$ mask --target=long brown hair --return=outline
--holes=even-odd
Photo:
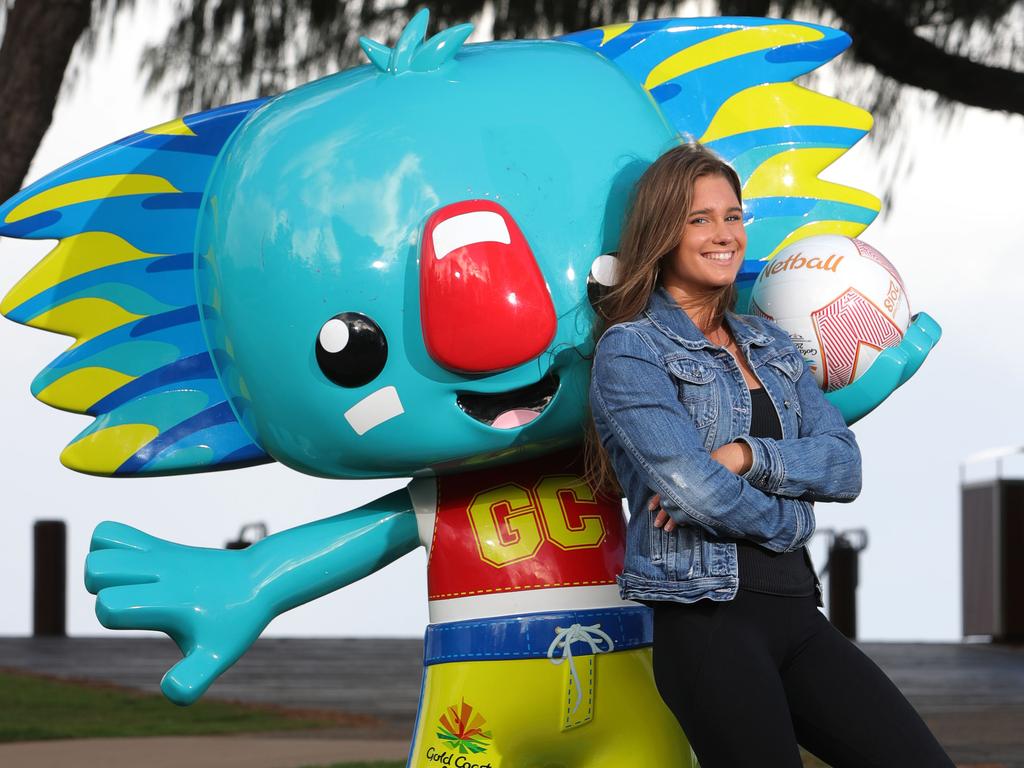
[[[742,200],[740,179],[734,169],[710,150],[693,141],[673,148],[661,155],[645,172],[637,183],[620,241],[617,257],[617,280],[596,303],[595,341],[610,326],[633,319],[643,311],[658,283],[661,265],[676,252],[691,208],[695,184],[698,178],[706,176],[721,176],[729,182],[738,200]],[[589,419],[584,444],[587,479],[595,489],[614,493],[620,490],[611,462],[598,437],[594,423]],[[722,322],[725,312],[734,308],[737,296],[735,285],[731,284],[710,293],[706,302],[697,308],[698,325],[704,329],[713,328]]]

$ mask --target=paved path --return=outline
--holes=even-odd
[[[35,768],[51,765],[114,768],[124,765],[163,766],[150,757],[175,756],[173,765],[285,768],[343,760],[402,758],[405,752],[414,719],[420,684],[422,644],[419,640],[263,639],[210,690],[209,697],[311,709],[324,709],[369,716],[371,721],[336,731],[281,735],[108,740],[0,745],[0,765]],[[965,644],[866,644],[860,647],[882,667],[919,710],[958,765],[979,768],[1024,768],[1024,647]],[[167,639],[105,637],[61,639],[0,638],[0,665],[54,676],[96,679],[156,693],[161,675],[180,655]],[[147,757],[135,763],[118,763],[110,750],[136,743]],[[72,762],[46,762],[63,749],[75,757]]]
[[[957,764],[1014,768],[1024,768],[1024,646],[1003,646],[983,644],[895,644],[867,643],[860,646],[890,677],[918,710]]]
[[[298,766],[328,765],[341,761],[404,760],[407,752],[406,741],[360,740],[326,737],[308,738],[307,737],[218,736],[82,739],[0,745],[0,765],[10,768],[184,768],[294,768]]]
[[[307,709],[328,709],[373,716],[384,726],[399,727],[403,736],[411,732],[418,700],[422,667],[423,641],[416,639],[270,639],[260,639],[205,695],[209,698],[271,704]],[[150,693],[159,693],[159,683],[165,671],[182,657],[174,643],[164,636],[85,638],[0,638],[0,666],[67,678],[84,678],[104,681]]]

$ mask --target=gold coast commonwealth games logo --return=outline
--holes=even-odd
[[[485,752],[490,745],[493,733],[489,730],[484,730],[486,720],[479,712],[475,712],[463,699],[458,707],[450,706],[439,718],[436,736],[450,748],[464,754],[468,753],[477,754]]]

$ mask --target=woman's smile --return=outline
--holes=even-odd
[[[716,252],[711,252],[703,253],[704,258],[717,262],[729,262],[735,254],[735,251],[720,251]]]
[[[662,283],[678,299],[691,299],[719,289],[734,282],[744,257],[746,242],[741,203],[729,181],[722,175],[705,175],[697,178],[693,190],[692,200],[678,246],[663,260]]]

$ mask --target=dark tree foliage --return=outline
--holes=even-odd
[[[164,41],[146,50],[142,64],[149,88],[171,88],[181,114],[242,99],[278,93],[297,84],[363,62],[357,39],[362,35],[391,43],[411,16],[424,5],[432,10],[432,32],[470,19],[497,38],[540,38],[624,20],[693,14],[693,4],[645,0],[348,0],[174,0],[174,21]],[[964,105],[1024,115],[1024,0],[705,0],[701,13],[784,17],[819,22],[846,29],[855,39],[849,55],[827,68],[830,91],[873,112],[877,121],[871,137],[890,149],[893,177],[908,166],[908,133],[900,127],[903,114],[923,108],[940,120],[953,120]],[[0,139],[0,200],[18,188],[53,113],[72,47],[78,39],[85,60],[106,33],[111,33],[118,11],[132,7],[143,13],[149,0],[0,0],[0,31],[6,28],[0,51],[0,100],[5,112]]]
[[[165,42],[148,50],[144,59],[151,87],[177,81],[178,111],[187,112],[240,98],[274,94],[296,84],[365,61],[356,43],[361,33],[380,41],[393,41],[408,19],[424,5],[432,11],[432,31],[473,19],[480,27],[490,22],[494,39],[539,38],[632,19],[693,14],[692,5],[652,0],[449,0],[380,3],[373,0],[180,0],[175,24]],[[873,113],[877,122],[870,138],[881,148],[885,177],[891,180],[883,192],[886,212],[890,210],[896,181],[911,170],[913,133],[903,126],[905,115],[925,113],[948,123],[967,105],[1024,115],[1024,2],[1018,0],[715,0],[703,3],[701,13],[795,18],[844,28],[854,39],[849,55],[827,69],[835,74],[826,90]]]
[[[645,0],[449,0],[381,3],[367,0],[179,0],[176,23],[164,43],[147,51],[145,63],[151,86],[177,78],[180,110],[204,108],[244,95],[269,95],[301,82],[362,61],[356,41],[361,33],[382,41],[393,40],[406,21],[421,7],[430,7],[435,28],[440,29],[469,20],[493,19],[494,38],[543,38],[580,29],[637,18],[680,15],[680,3]],[[876,95],[867,106],[885,117],[898,102],[893,91],[906,84],[934,92],[945,101],[1024,115],[1024,3],[1016,0],[717,0],[710,9],[726,15],[778,16],[820,21],[845,28],[854,38],[851,59],[874,69],[882,80],[870,84]],[[864,80],[861,71],[848,81]]]

